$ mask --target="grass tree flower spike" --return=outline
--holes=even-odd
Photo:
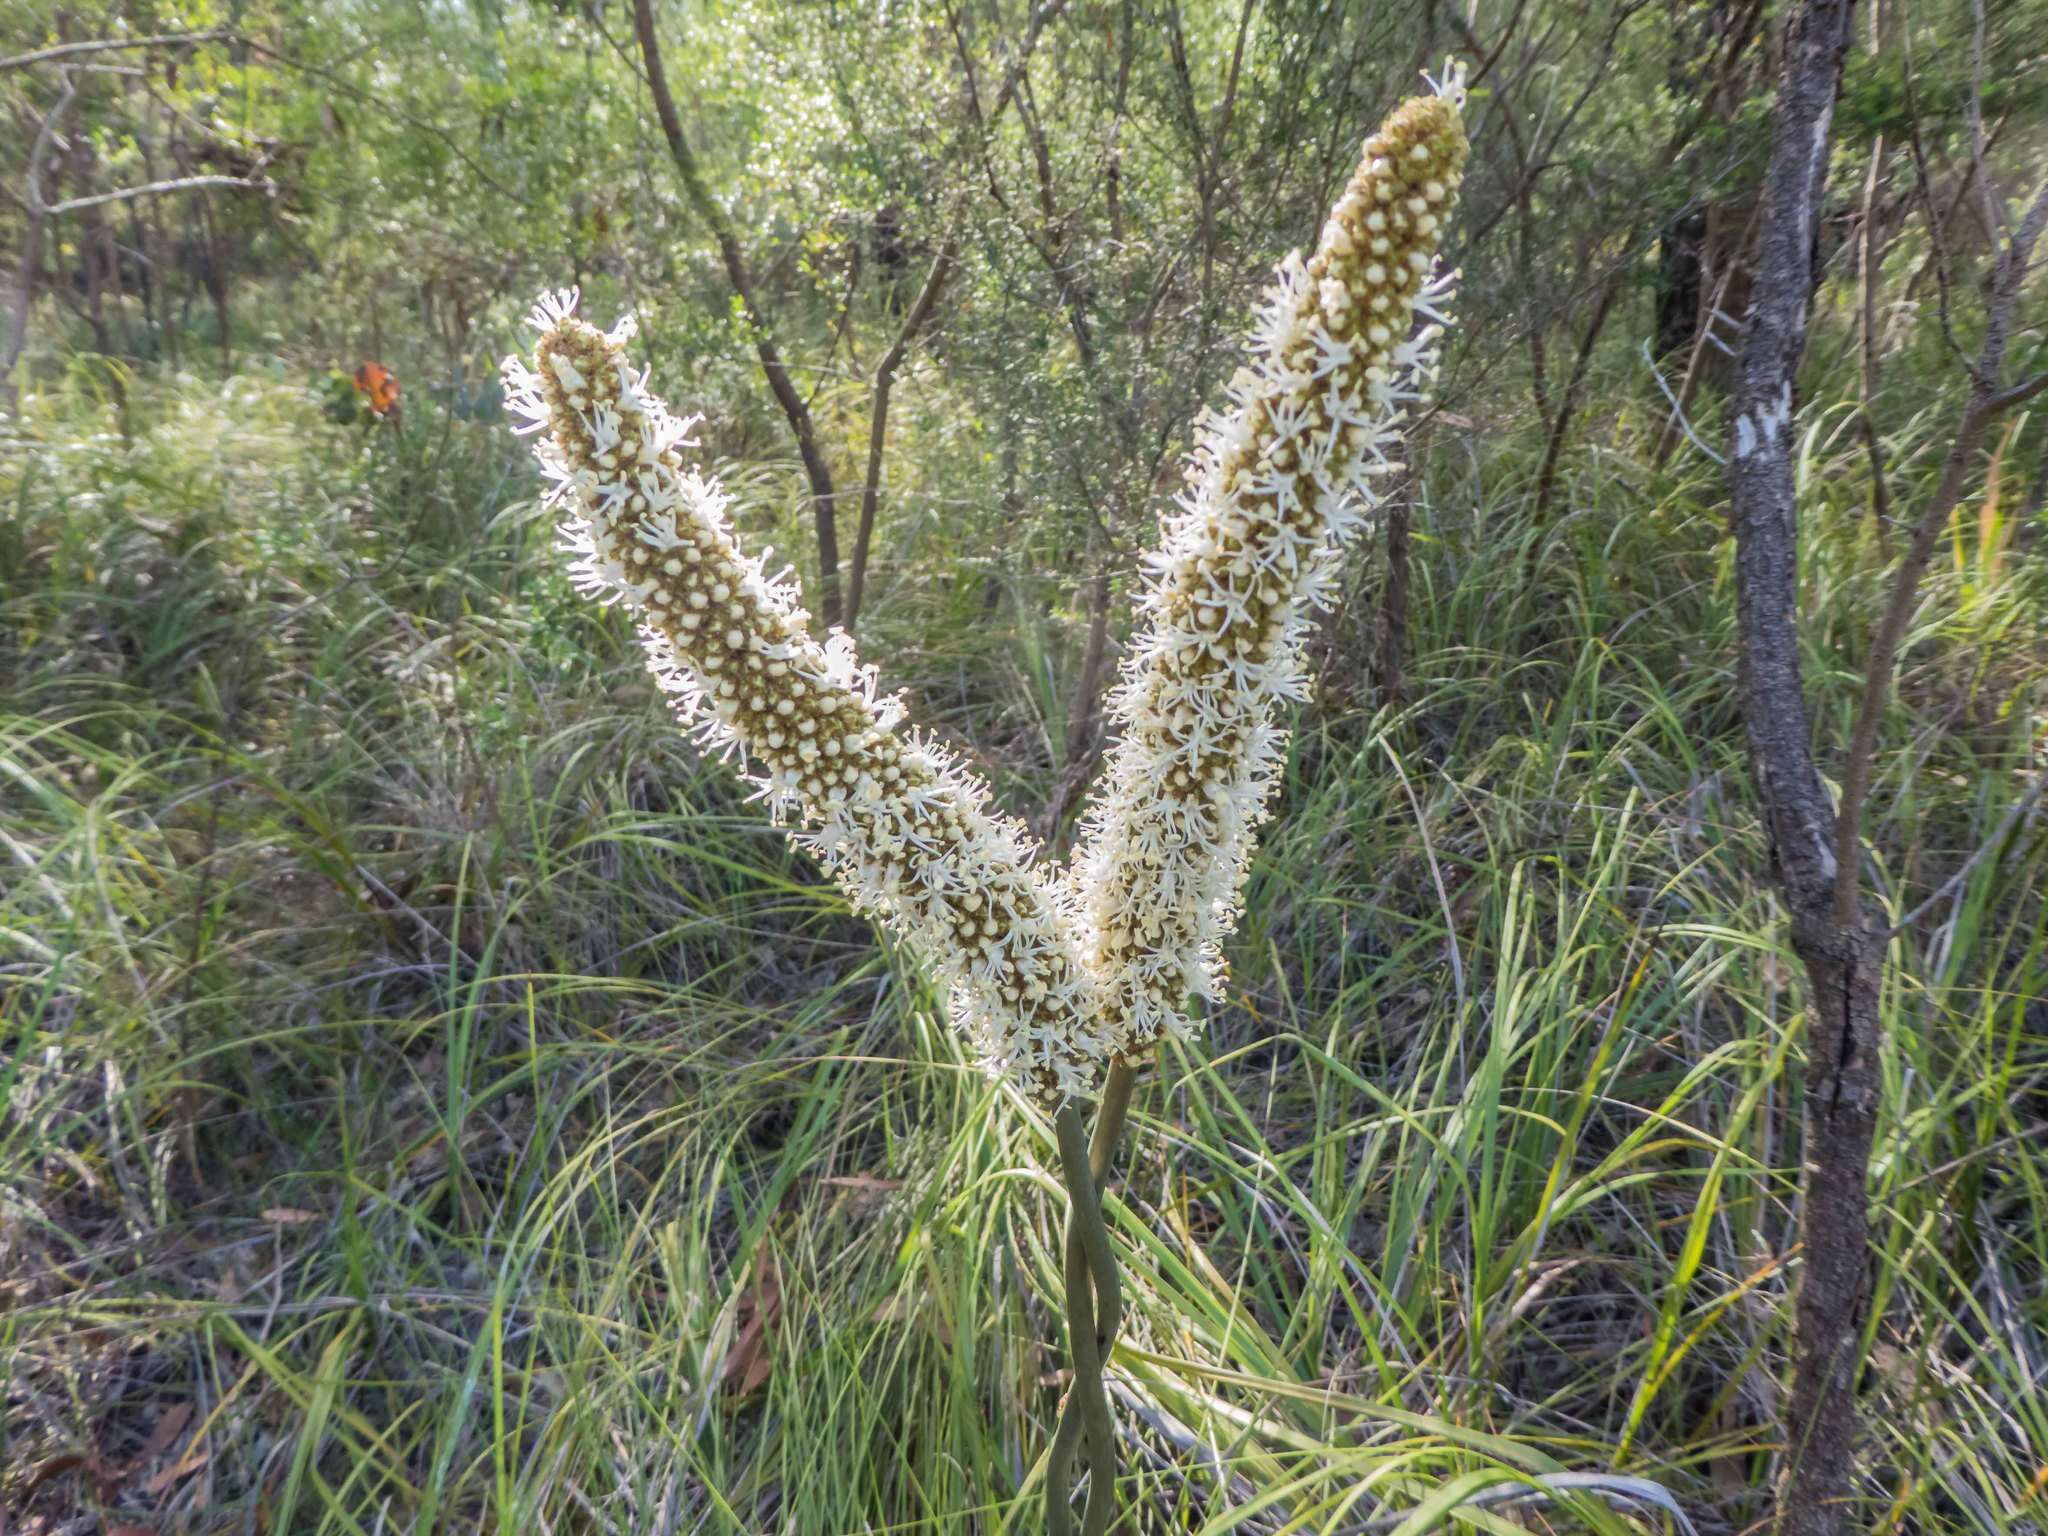
[[[576,294],[544,295],[529,319],[539,333],[536,370],[513,357],[504,366],[510,405],[527,419],[554,501],[566,511],[561,531],[581,590],[634,612],[652,673],[700,742],[754,760],[763,796],[864,912],[877,916],[926,960],[949,989],[953,1016],[989,1063],[1044,1099],[1091,1091],[1108,1046],[1090,1008],[1067,897],[1058,883],[1032,864],[1025,829],[992,810],[989,789],[929,738],[901,727],[901,703],[877,696],[874,669],[860,664],[845,633],[815,638],[795,592],[740,549],[728,520],[723,489],[682,459],[691,423],[673,416],[624,354],[633,323],[603,333],[575,316]]]
[[[1286,739],[1276,713],[1307,694],[1302,644],[1337,575],[1342,545],[1374,508],[1373,480],[1387,472],[1407,409],[1431,374],[1449,279],[1434,276],[1439,237],[1456,196],[1468,147],[1461,119],[1462,77],[1455,71],[1438,92],[1404,102],[1366,143],[1360,164],[1307,259],[1290,255],[1264,299],[1250,362],[1230,382],[1231,410],[1200,421],[1185,493],[1165,522],[1140,605],[1141,621],[1111,707],[1120,733],[1073,872],[1091,971],[1101,984],[1115,1053],[1127,1059],[1188,1026],[1187,998],[1215,996],[1224,976],[1219,943],[1234,927],[1245,876]]]

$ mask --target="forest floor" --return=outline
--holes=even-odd
[[[975,1071],[915,977],[665,720],[624,628],[569,592],[519,443],[421,405],[396,429],[337,426],[302,387],[249,375],[136,384],[125,411],[54,388],[0,448],[0,1079],[0,1529],[19,1531],[1031,1531],[1062,1377],[1050,1127]],[[1497,442],[1420,480],[1406,699],[1384,700],[1369,681],[1378,552],[1360,558],[1253,877],[1228,1005],[1145,1075],[1110,1203],[1132,1317],[1113,1364],[1134,1526],[1145,1531],[1743,1531],[1766,1507],[1794,1253],[1801,997],[1741,765],[1723,501],[1713,465],[1593,454],[1540,534],[1527,516],[1528,443]],[[1870,1531],[2038,1532],[2048,1455],[2047,860],[2026,821],[1893,942],[1864,1386]],[[1943,549],[1909,642],[1872,816],[1873,885],[1900,919],[1992,836],[2029,783],[2048,648],[2048,566],[1969,506]],[[1028,815],[1053,783],[1081,617],[1066,577],[943,546],[881,574],[870,653]],[[1809,449],[1805,632],[1818,739],[1840,744],[1885,561],[1836,462],[1861,451],[1845,436]]]

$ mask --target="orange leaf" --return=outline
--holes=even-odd
[[[399,396],[399,383],[396,375],[383,365],[373,361],[366,361],[357,368],[354,377],[355,388],[365,399],[372,413],[380,417],[386,416],[397,407]]]

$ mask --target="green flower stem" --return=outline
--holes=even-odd
[[[1091,1293],[1106,1284],[1120,1302],[1120,1285],[1104,1232],[1103,1254],[1109,1261],[1106,1282],[1093,1274],[1080,1222],[1069,1219],[1064,1258],[1070,1329],[1078,1315],[1077,1298],[1086,1299],[1098,1370],[1105,1368],[1120,1320],[1120,1309],[1106,1320],[1097,1314]],[[1096,1200],[1096,1220],[1100,1221],[1100,1195],[1121,1137],[1141,1062],[1114,1059],[1106,1076],[1094,1129],[1087,1150],[1088,1169]],[[1069,1536],[1071,1514],[1056,1492],[1065,1487],[1073,1456],[1083,1434],[1084,1398],[1071,1393],[1059,1421],[1048,1459],[1049,1525],[1053,1536]]]
[[[1088,1153],[1089,1168],[1096,1193],[1099,1220],[1100,1197],[1120,1140],[1141,1062],[1114,1059],[1106,1077]],[[1118,1304],[1110,1315],[1097,1312],[1095,1333],[1098,1357],[1106,1366],[1120,1322],[1120,1288],[1113,1257],[1109,1250],[1105,1223],[1101,1234],[1101,1257],[1104,1267],[1096,1270],[1095,1286],[1099,1293],[1107,1285]],[[1081,1244],[1081,1233],[1070,1223],[1068,1231],[1068,1260],[1071,1264],[1074,1249]],[[1091,1269],[1097,1268],[1091,1255]]]
[[[1073,1522],[1069,1499],[1072,1460],[1082,1434],[1082,1416],[1076,1409],[1071,1388],[1069,1398],[1060,1415],[1054,1438],[1048,1453],[1045,1498],[1048,1536],[1073,1536]],[[1071,1259],[1068,1264],[1066,1286],[1069,1303],[1069,1325],[1072,1332],[1073,1297],[1085,1293],[1085,1285],[1077,1285]],[[1088,1327],[1092,1332],[1092,1315]]]
[[[1099,1190],[1103,1184],[1119,1142],[1142,1060],[1114,1058],[1108,1070],[1101,1095],[1100,1106],[1089,1149],[1090,1170]]]
[[[1071,1349],[1071,1382],[1048,1457],[1047,1486],[1047,1522],[1050,1536],[1072,1536],[1073,1528],[1070,1503],[1073,1459],[1085,1436],[1090,1413],[1086,1407],[1090,1389],[1101,1389],[1100,1358],[1091,1348],[1094,1331],[1092,1285],[1084,1250],[1078,1240],[1070,1240],[1066,1246],[1064,1278]]]
[[[1062,1145],[1063,1161],[1072,1159],[1077,1174],[1085,1178],[1086,1201],[1075,1198],[1068,1229],[1069,1248],[1079,1241],[1094,1285],[1094,1323],[1092,1333],[1098,1361],[1107,1364],[1106,1341],[1113,1339],[1121,1322],[1121,1293],[1119,1275],[1101,1209],[1101,1181],[1093,1150],[1084,1145],[1078,1110],[1073,1115],[1072,1148]],[[1070,1175],[1070,1193],[1074,1175]]]
[[[1120,1289],[1102,1218],[1088,1140],[1077,1105],[1069,1099],[1054,1116],[1070,1210],[1064,1266],[1072,1379],[1067,1408],[1055,1437],[1048,1468],[1048,1528],[1053,1536],[1065,1536],[1071,1529],[1067,1477],[1076,1441],[1084,1429],[1089,1449],[1090,1487],[1083,1527],[1084,1536],[1102,1536],[1115,1516],[1116,1447],[1114,1427],[1104,1382],[1102,1357],[1096,1346],[1099,1315],[1112,1333],[1121,1315]]]

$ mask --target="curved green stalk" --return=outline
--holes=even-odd
[[[1141,1062],[1114,1059],[1106,1077],[1088,1153],[1089,1168],[1096,1192],[1098,1216],[1100,1196],[1124,1126]],[[1108,1285],[1117,1304],[1112,1315],[1105,1319],[1098,1313],[1095,1329],[1098,1356],[1106,1365],[1120,1322],[1120,1288],[1113,1257],[1107,1248],[1106,1222],[1103,1227],[1101,1253],[1107,1269],[1094,1271],[1097,1291]],[[1073,1264],[1076,1251],[1086,1252],[1081,1232],[1070,1222],[1067,1235],[1067,1262]]]
[[[1098,1369],[1105,1369],[1120,1321],[1120,1284],[1104,1226],[1101,1253],[1107,1262],[1106,1280],[1092,1269],[1081,1222],[1070,1218],[1065,1241],[1065,1279],[1071,1328],[1077,1315],[1075,1298],[1106,1287],[1116,1309],[1106,1319],[1097,1312],[1090,1297],[1088,1330],[1093,1335]],[[1090,1178],[1096,1198],[1095,1221],[1100,1226],[1100,1196],[1126,1120],[1140,1061],[1113,1060],[1106,1078],[1087,1155]],[[1061,1414],[1048,1459],[1048,1489],[1063,1488],[1083,1431],[1084,1400],[1071,1394]],[[1049,1494],[1049,1523],[1053,1536],[1069,1536],[1071,1512]]]
[[[1089,1163],[1092,1176],[1099,1190],[1104,1182],[1124,1127],[1141,1060],[1112,1059],[1104,1082],[1098,1114],[1089,1148]]]
[[[1097,1341],[1100,1314],[1113,1330],[1121,1315],[1120,1290],[1101,1215],[1090,1150],[1078,1108],[1069,1100],[1054,1116],[1070,1208],[1064,1270],[1073,1382],[1048,1462],[1048,1531],[1060,1536],[1072,1530],[1068,1501],[1068,1472],[1077,1440],[1085,1430],[1089,1451],[1090,1487],[1083,1527],[1084,1536],[1102,1536],[1115,1516],[1116,1444]]]
[[[1073,1520],[1069,1501],[1071,1468],[1074,1454],[1082,1436],[1082,1416],[1076,1409],[1070,1389],[1069,1399],[1062,1409],[1047,1460],[1045,1501],[1048,1536],[1073,1536]],[[1071,1257],[1065,1274],[1069,1306],[1069,1331],[1073,1331],[1073,1297],[1086,1292],[1085,1283],[1077,1285]],[[1092,1333],[1092,1315],[1087,1327]]]
[[[1125,1066],[1120,1060],[1113,1063],[1104,1086],[1101,1106],[1086,1154],[1090,1198],[1084,1214],[1078,1206],[1067,1230],[1069,1250],[1078,1240],[1085,1255],[1095,1291],[1094,1329],[1097,1357],[1106,1368],[1110,1349],[1121,1322],[1120,1279],[1101,1209],[1101,1193],[1120,1135],[1135,1082],[1136,1066]]]

